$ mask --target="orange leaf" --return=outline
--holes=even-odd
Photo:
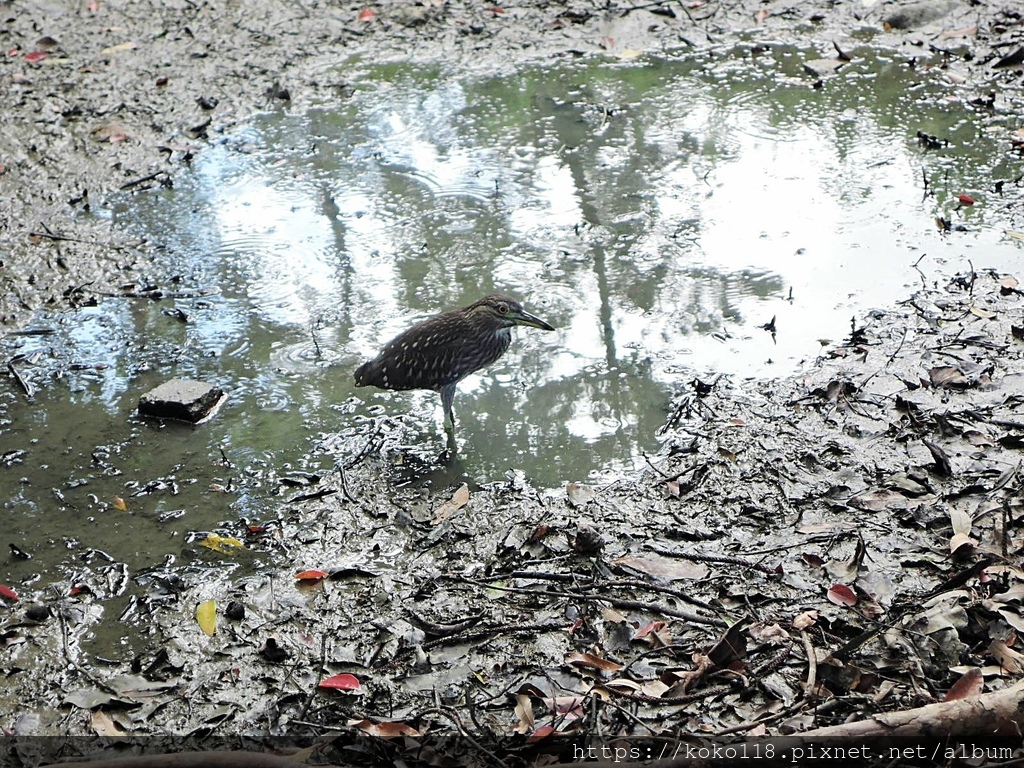
[[[369,735],[384,739],[392,739],[405,736],[416,738],[421,735],[419,731],[412,727],[404,723],[398,722],[386,722],[376,723],[366,719],[357,721],[353,720],[348,721],[347,725],[358,728]]]
[[[574,666],[588,667],[605,672],[614,672],[622,669],[622,665],[618,663],[605,659],[589,653],[573,652],[565,655],[565,662]]]
[[[544,740],[555,733],[554,727],[550,725],[544,725],[534,731],[528,739],[526,743],[535,743]]]
[[[982,693],[984,684],[983,675],[979,668],[971,668],[966,671],[953,685],[948,691],[943,701],[951,701],[960,699],[970,696],[977,695]]]
[[[374,19],[376,15],[375,11],[369,8],[363,8],[358,15],[358,20],[362,22],[368,22]]]
[[[299,572],[294,576],[297,580],[309,582],[314,582],[319,581],[327,577],[329,574],[321,570],[311,569]]]
[[[319,688],[347,691],[351,691],[358,690],[361,685],[359,680],[354,675],[343,673],[322,680],[318,685]]]
[[[115,496],[111,505],[116,509],[120,511],[125,511],[127,507],[125,502],[123,498]]]
[[[827,593],[827,599],[837,605],[849,607],[855,605],[858,601],[856,594],[847,586],[840,584],[834,584],[829,589]]]
[[[661,621],[653,621],[636,632],[633,639],[641,639],[653,632],[658,632],[665,627],[665,622]]]

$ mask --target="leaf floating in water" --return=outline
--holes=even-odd
[[[325,571],[314,569],[309,569],[300,572],[295,575],[295,579],[304,582],[318,582],[330,575]]]
[[[196,614],[196,618],[199,625],[202,630],[207,636],[211,636],[215,633],[216,621],[216,607],[214,599],[202,603],[197,607]]]
[[[203,540],[199,541],[199,545],[223,554],[231,554],[240,549],[245,549],[245,545],[238,539],[231,537],[224,537],[214,533],[209,533]]]

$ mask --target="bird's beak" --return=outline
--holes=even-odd
[[[553,326],[530,313],[525,311],[518,312],[509,316],[516,324],[529,326],[549,331],[556,330]]]

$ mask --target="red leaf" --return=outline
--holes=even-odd
[[[36,63],[46,58],[50,55],[43,51],[36,50],[25,54],[24,58],[27,62],[32,63]]]
[[[15,602],[19,601],[17,594],[10,588],[4,585],[0,585],[0,598],[1,598]]]
[[[976,668],[970,668],[958,679],[948,691],[943,701],[949,701],[958,700],[970,696],[982,694],[984,685],[983,675],[980,669]]]
[[[367,22],[373,20],[376,14],[375,11],[369,8],[363,8],[358,15],[358,20],[363,22]]]
[[[555,730],[553,726],[549,725],[543,725],[535,730],[526,741],[531,744],[539,742],[555,734]]]
[[[297,580],[309,582],[316,582],[326,578],[329,574],[323,571],[314,569],[300,571],[294,576]]]
[[[965,194],[961,194],[957,197],[960,204],[964,206],[971,206],[975,203],[975,199],[969,195]]]
[[[318,688],[348,691],[358,690],[360,687],[360,681],[354,675],[343,673],[325,679],[320,682]]]
[[[642,639],[652,632],[656,633],[661,631],[665,626],[665,622],[661,621],[652,621],[644,627],[638,630],[634,635],[633,639]]]
[[[827,593],[827,599],[837,605],[849,607],[855,605],[858,600],[856,594],[847,586],[840,584],[834,584],[829,589]]]
[[[89,11],[94,13],[99,10],[100,4],[98,0],[88,0],[87,7]]]
[[[496,15],[504,14],[505,12],[504,8],[497,6],[490,6],[487,10]]]

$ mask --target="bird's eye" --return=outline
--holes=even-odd
[[[504,315],[508,313],[509,309],[508,305],[500,302],[497,306],[497,309],[500,314]]]

